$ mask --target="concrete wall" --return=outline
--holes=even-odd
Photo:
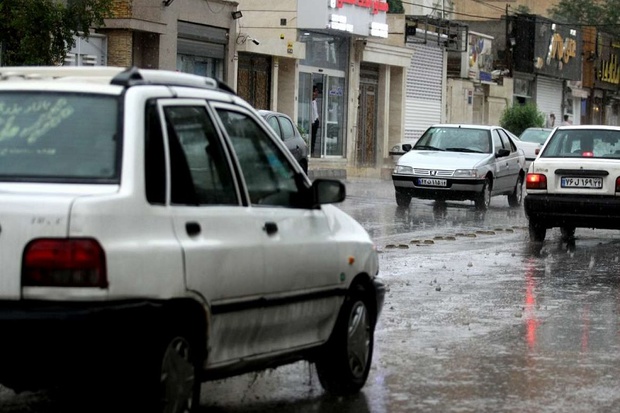
[[[476,88],[481,89],[484,95],[481,118],[483,119],[481,123],[491,125],[498,125],[503,111],[508,106],[512,104],[513,86],[513,79],[509,78],[505,78],[501,85],[496,85],[484,84],[476,86],[472,81],[465,79],[447,79],[447,94],[446,103],[447,123],[476,123],[473,118],[474,106],[474,101],[473,96]],[[467,98],[467,91],[472,91],[472,102],[470,104]]]

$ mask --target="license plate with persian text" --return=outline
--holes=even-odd
[[[447,180],[443,179],[427,178],[418,178],[418,185],[423,186],[433,186],[446,187],[447,185]]]
[[[598,189],[602,188],[603,184],[603,179],[600,177],[561,177],[561,188],[589,188]]]

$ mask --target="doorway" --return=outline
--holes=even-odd
[[[306,133],[309,138],[310,156],[314,158],[320,158],[333,156],[344,157],[345,146],[344,141],[346,135],[345,114],[346,107],[345,92],[345,81],[344,76],[340,76],[335,73],[300,72],[300,78],[298,96],[299,96],[298,125],[302,133]],[[319,121],[314,127],[313,99],[316,95],[315,103]]]

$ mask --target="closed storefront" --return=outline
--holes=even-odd
[[[442,107],[445,72],[445,54],[443,49],[436,46],[420,44],[408,44],[413,50],[413,55],[407,75],[406,86],[406,102],[404,139],[418,138],[430,125],[442,122]]]
[[[545,114],[546,118],[548,118],[550,113],[554,114],[556,118],[556,127],[561,121],[563,112],[562,107],[563,85],[563,81],[558,79],[549,78],[542,76],[538,76],[535,83],[536,89],[536,103],[538,110]]]
[[[221,79],[223,79],[225,67],[226,46],[228,42],[228,32],[226,29],[182,21],[178,21],[178,28],[177,51],[177,70],[184,72]]]

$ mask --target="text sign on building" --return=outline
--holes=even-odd
[[[581,64],[582,60],[581,55],[581,32],[576,28],[566,25],[562,25],[541,19],[537,19],[535,26],[536,34],[534,48],[535,52],[533,65],[536,72],[555,77],[570,80],[581,80]]]
[[[309,29],[330,30],[362,36],[388,38],[387,12],[389,7],[386,0],[329,0],[325,2],[317,2],[313,0],[298,0],[298,29]]]
[[[594,70],[595,80],[595,86],[600,89],[615,90],[620,83],[620,45],[618,41],[606,33],[598,32],[596,39],[596,50],[594,55],[590,56],[592,60],[596,62]]]

